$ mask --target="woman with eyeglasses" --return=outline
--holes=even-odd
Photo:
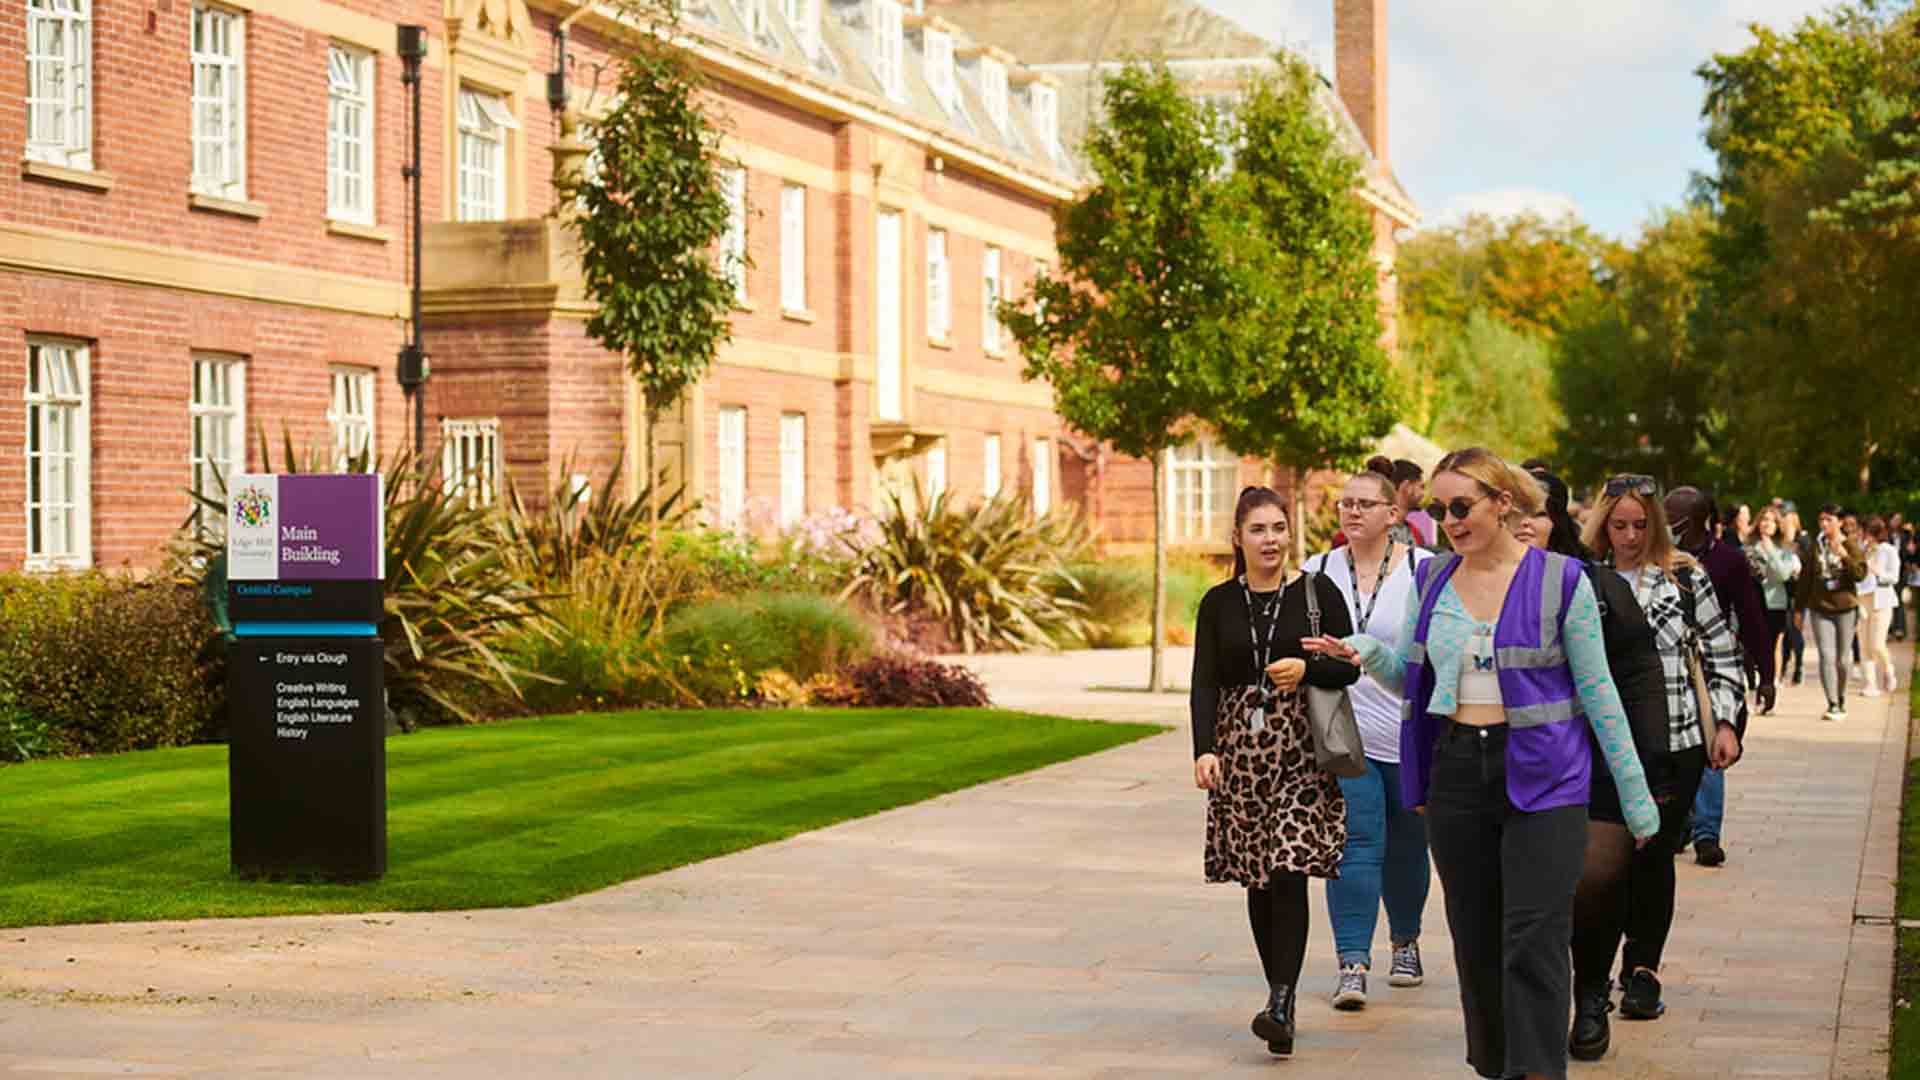
[[[1430,510],[1454,549],[1421,565],[1397,650],[1368,634],[1314,640],[1308,649],[1359,660],[1367,672],[1409,698],[1401,739],[1402,799],[1407,806],[1425,808],[1434,863],[1441,878],[1461,988],[1468,1061],[1483,1078],[1565,1078],[1571,981],[1569,950],[1572,899],[1584,865],[1594,739],[1616,784],[1629,830],[1638,838],[1652,837],[1660,823],[1608,665],[1594,590],[1578,561],[1523,545],[1506,526],[1513,515],[1530,515],[1543,501],[1538,481],[1483,448],[1450,452],[1435,469]]]
[[[1209,792],[1204,870],[1208,882],[1236,882],[1246,887],[1249,921],[1269,990],[1266,1006],[1252,1019],[1252,1030],[1275,1055],[1291,1055],[1295,1039],[1295,995],[1308,937],[1307,877],[1336,877],[1346,838],[1346,810],[1338,782],[1315,765],[1302,686],[1345,688],[1361,674],[1352,663],[1306,652],[1302,647],[1312,628],[1306,590],[1313,588],[1324,633],[1349,634],[1352,624],[1341,591],[1323,575],[1286,580],[1290,539],[1283,499],[1268,487],[1248,487],[1237,500],[1233,525],[1234,577],[1205,593],[1196,618],[1190,704],[1196,785]]]
[[[1339,982],[1331,1003],[1337,1010],[1358,1010],[1366,1006],[1374,937],[1382,904],[1386,907],[1391,953],[1388,984],[1398,987],[1418,986],[1425,980],[1418,944],[1431,875],[1424,818],[1405,807],[1400,798],[1400,735],[1403,701],[1399,693],[1364,674],[1349,692],[1361,736],[1367,769],[1363,776],[1339,780],[1347,808],[1347,842],[1337,878],[1327,880],[1326,899],[1338,956]],[[1401,515],[1392,462],[1380,458],[1346,483],[1336,504],[1346,544],[1307,560],[1306,569],[1329,579],[1340,589],[1359,632],[1372,634],[1396,649],[1413,583],[1413,568],[1432,554],[1395,537]]]
[[[1869,575],[1866,557],[1860,545],[1844,533],[1840,507],[1830,502],[1819,509],[1816,534],[1809,534],[1799,547],[1802,565],[1798,594],[1818,656],[1820,676],[1828,707],[1823,720],[1838,721],[1846,719],[1845,698],[1849,666],[1844,652],[1855,638],[1859,608],[1856,586]]]
[[[1628,904],[1624,923],[1576,939],[1583,993],[1611,994],[1604,986],[1615,948],[1620,949],[1621,1017],[1639,1020],[1656,1019],[1665,1012],[1658,972],[1673,920],[1676,878],[1672,859],[1687,841],[1688,817],[1707,766],[1722,770],[1738,759],[1741,748],[1734,722],[1741,714],[1745,690],[1744,655],[1722,612],[1707,572],[1676,546],[1665,506],[1653,477],[1630,474],[1608,480],[1584,540],[1598,561],[1610,566],[1631,587],[1634,599],[1652,626],[1665,677],[1672,775],[1671,797],[1660,802],[1660,831],[1657,840],[1636,852],[1628,868]],[[1700,658],[1714,716],[1702,718],[1689,653]],[[1716,731],[1710,746],[1704,732]]]
[[[1525,543],[1580,560],[1600,604],[1602,632],[1608,664],[1630,722],[1636,752],[1657,804],[1671,798],[1672,772],[1668,751],[1669,723],[1664,672],[1652,628],[1624,580],[1612,570],[1595,564],[1567,510],[1570,493],[1563,481],[1543,468],[1529,470],[1548,492],[1544,507],[1514,522],[1514,534]],[[1635,849],[1614,784],[1596,747],[1586,849],[1572,912],[1572,958],[1574,977],[1574,1019],[1568,1042],[1570,1055],[1577,1060],[1599,1060],[1610,1047],[1608,970],[1627,914],[1627,871]]]
[[[1782,644],[1790,624],[1790,586],[1800,571],[1800,561],[1790,542],[1783,537],[1781,515],[1775,507],[1767,506],[1762,509],[1755,527],[1754,538],[1748,548],[1750,560],[1757,565],[1767,622],[1769,649],[1776,656],[1775,671],[1784,670],[1779,662],[1786,659]],[[1768,702],[1762,713],[1773,711]]]

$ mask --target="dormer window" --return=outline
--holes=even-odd
[[[1008,131],[1008,76],[1005,64],[992,55],[983,53],[979,59],[980,86],[986,112],[996,130],[1004,136]]]
[[[1028,104],[1034,129],[1042,141],[1048,156],[1056,158],[1060,156],[1058,126],[1058,101],[1056,88],[1044,82],[1035,81],[1028,87]]]
[[[899,0],[868,0],[869,48],[873,72],[883,91],[889,98],[900,99],[905,97],[903,11]]]
[[[817,56],[820,46],[820,29],[819,0],[782,0],[784,16],[803,54],[811,59]]]
[[[955,72],[953,40],[951,34],[929,27],[923,33],[923,47],[926,80],[936,99],[949,114],[956,114],[959,110],[960,96]]]
[[[770,42],[774,41],[767,8],[767,0],[734,0],[735,10],[747,35],[757,43]]]

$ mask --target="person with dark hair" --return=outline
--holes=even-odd
[[[1791,657],[1791,650],[1783,654],[1780,648],[1790,623],[1790,585],[1800,570],[1800,561],[1791,544],[1783,538],[1781,514],[1776,507],[1769,505],[1761,510],[1751,541],[1747,547],[1749,560],[1758,566],[1769,640],[1769,654],[1775,657],[1776,671],[1784,660]],[[1762,702],[1762,714],[1771,713],[1772,702]]]
[[[1608,665],[1629,720],[1636,752],[1656,802],[1673,798],[1673,767],[1668,747],[1670,727],[1664,670],[1652,626],[1623,577],[1595,563],[1568,511],[1568,489],[1558,477],[1541,467],[1529,470],[1547,491],[1546,504],[1535,514],[1515,521],[1515,537],[1534,546],[1580,560],[1599,602]],[[1596,750],[1586,849],[1581,878],[1575,893],[1572,922],[1574,1018],[1569,1037],[1569,1053],[1575,1060],[1599,1060],[1610,1047],[1610,966],[1628,914],[1627,872],[1635,851],[1616,788]]]
[[[1872,696],[1897,688],[1895,668],[1887,643],[1897,596],[1899,553],[1889,539],[1889,530],[1885,519],[1873,514],[1866,523],[1868,569],[1875,586],[1871,592],[1860,592],[1863,628],[1858,636],[1864,640],[1865,675],[1863,695]]]
[[[1301,644],[1313,632],[1307,590],[1314,590],[1322,633],[1349,634],[1353,625],[1340,590],[1323,575],[1302,575],[1288,582],[1289,527],[1283,498],[1267,487],[1249,487],[1238,498],[1233,523],[1234,577],[1207,591],[1196,618],[1190,704],[1196,786],[1208,792],[1204,875],[1208,882],[1236,882],[1245,886],[1249,921],[1269,990],[1266,1006],[1252,1020],[1252,1030],[1275,1055],[1291,1055],[1296,1037],[1296,991],[1308,937],[1307,877],[1335,878],[1346,841],[1346,807],[1339,783],[1315,764],[1302,685],[1345,689],[1360,677],[1351,662],[1309,653]]]
[[[1830,502],[1819,509],[1818,532],[1803,537],[1800,552],[1802,566],[1798,594],[1819,659],[1820,675],[1828,706],[1823,719],[1834,722],[1846,719],[1845,700],[1849,665],[1843,651],[1855,637],[1859,601],[1855,586],[1868,576],[1867,558],[1858,543],[1844,534],[1840,507]]]
[[[1422,914],[1430,889],[1430,865],[1424,818],[1401,804],[1399,741],[1403,700],[1399,694],[1364,674],[1350,692],[1366,760],[1366,773],[1339,781],[1347,806],[1347,842],[1338,876],[1326,882],[1327,907],[1336,945],[1340,979],[1332,1000],[1335,1009],[1354,1010],[1366,1007],[1373,943],[1381,907],[1386,908],[1391,950],[1390,986],[1419,986],[1425,978],[1419,948]],[[1346,544],[1308,560],[1306,570],[1323,576],[1339,587],[1358,628],[1395,644],[1412,588],[1414,568],[1431,554],[1390,537],[1400,515],[1392,476],[1377,469],[1391,462],[1376,457],[1374,467],[1352,477],[1336,503]]]
[[[1424,492],[1423,471],[1419,464],[1407,459],[1390,459],[1381,454],[1368,459],[1366,470],[1387,476],[1394,486],[1400,516],[1390,534],[1394,542],[1431,550],[1435,543],[1437,528],[1431,517],[1419,509],[1419,502]]]
[[[1361,660],[1366,671],[1385,685],[1403,687],[1408,701],[1401,741],[1402,801],[1426,809],[1433,862],[1442,881],[1458,976],[1469,1064],[1484,1078],[1566,1077],[1571,986],[1569,947],[1573,898],[1582,873],[1595,739],[1614,778],[1625,817],[1635,837],[1654,836],[1660,823],[1606,659],[1594,589],[1577,561],[1523,545],[1506,526],[1509,518],[1529,515],[1544,500],[1539,482],[1481,447],[1449,453],[1435,469],[1432,512],[1455,549],[1420,566],[1398,650],[1367,634],[1310,640],[1309,650]]]

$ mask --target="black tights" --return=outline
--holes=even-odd
[[[1302,873],[1274,871],[1266,888],[1249,887],[1246,891],[1250,924],[1265,976],[1271,987],[1296,985],[1303,966],[1308,936],[1308,904],[1306,876]]]
[[[1590,819],[1581,877],[1574,896],[1572,946],[1574,986],[1607,983],[1614,950],[1627,914],[1627,872],[1636,846],[1625,824]]]

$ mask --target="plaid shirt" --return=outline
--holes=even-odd
[[[1703,664],[1715,713],[1721,724],[1732,724],[1745,702],[1744,660],[1740,645],[1718,603],[1712,584],[1703,569],[1694,564],[1688,572],[1695,612],[1690,622],[1684,609],[1686,595],[1673,574],[1648,566],[1637,574],[1623,574],[1652,625],[1665,677],[1670,719],[1670,750],[1675,752],[1703,745],[1696,700],[1682,647],[1698,626]]]

